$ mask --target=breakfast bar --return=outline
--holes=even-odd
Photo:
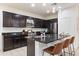
[[[60,41],[64,38],[68,37],[70,35],[65,35],[61,36],[57,34],[50,34],[52,35],[47,34],[44,36],[29,36],[25,37],[27,38],[27,55],[30,56],[42,56],[42,50],[47,47],[52,46],[54,44],[56,44],[56,42]]]

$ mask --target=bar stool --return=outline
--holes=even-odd
[[[64,42],[60,42],[58,43],[53,46],[51,46],[45,49],[43,49],[43,56],[45,51],[47,53],[54,56],[55,55],[59,55],[62,51],[63,46]]]
[[[70,55],[70,50],[69,46],[70,42],[70,40],[67,36],[67,38],[65,38],[63,47],[64,57],[66,52],[68,54]],[[68,52],[64,49],[68,48]]]
[[[74,45],[74,41],[75,37],[73,35],[70,40],[70,50],[71,48],[70,52],[71,50],[71,55],[73,55],[74,57],[75,53]]]

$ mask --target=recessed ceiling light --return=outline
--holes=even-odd
[[[57,7],[52,7],[52,10],[55,10],[56,8]]]
[[[56,12],[56,8],[54,6],[52,9],[52,13],[55,13]]]
[[[51,11],[47,10],[46,13],[49,13]]]
[[[56,11],[57,10],[52,10],[52,13],[55,13]]]
[[[34,2],[33,4],[31,4],[32,7],[36,7],[35,6]]]
[[[59,6],[58,8],[61,9],[63,7]]]
[[[43,3],[43,6],[46,6],[46,3]]]

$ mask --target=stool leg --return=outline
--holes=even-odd
[[[70,54],[72,57],[72,50],[71,45],[69,45],[70,50]]]
[[[71,51],[69,50],[71,50],[69,46],[68,47],[68,53],[70,57],[71,55]]]
[[[65,49],[63,49],[64,57],[65,55]]]
[[[62,49],[62,54],[64,57],[64,49]]]
[[[73,54],[74,52],[73,57],[75,55],[74,44],[72,44],[73,50]]]
[[[63,48],[62,50],[59,56],[63,56]]]
[[[44,52],[43,50],[42,56],[44,56]]]
[[[68,46],[68,52],[65,51],[65,49],[63,49],[64,56],[65,56],[67,55],[65,53],[69,54],[70,57],[70,48]]]

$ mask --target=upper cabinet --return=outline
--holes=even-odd
[[[26,27],[26,21],[27,17],[22,15],[14,14],[13,13],[13,18],[12,19],[13,23],[13,27]]]
[[[57,25],[57,19],[45,20],[41,19],[28,16],[26,16],[18,14],[8,12],[4,11],[3,12],[3,27],[23,27],[36,28],[48,28],[51,32],[52,30],[54,26],[53,26],[55,22]],[[56,25],[56,27],[57,27],[57,26]]]
[[[7,12],[3,12],[3,27],[12,27],[13,26],[12,21],[12,14]]]
[[[34,27],[37,28],[44,28],[42,27],[43,23],[43,20],[41,19],[35,18],[34,21]]]
[[[26,27],[26,21],[27,17],[22,15],[12,13],[3,11],[3,27]]]
[[[43,28],[43,24],[44,26],[43,22],[44,24],[43,20],[41,19],[36,18],[28,16],[21,15],[17,14],[4,11],[3,12],[3,27],[22,27],[35,28]]]

